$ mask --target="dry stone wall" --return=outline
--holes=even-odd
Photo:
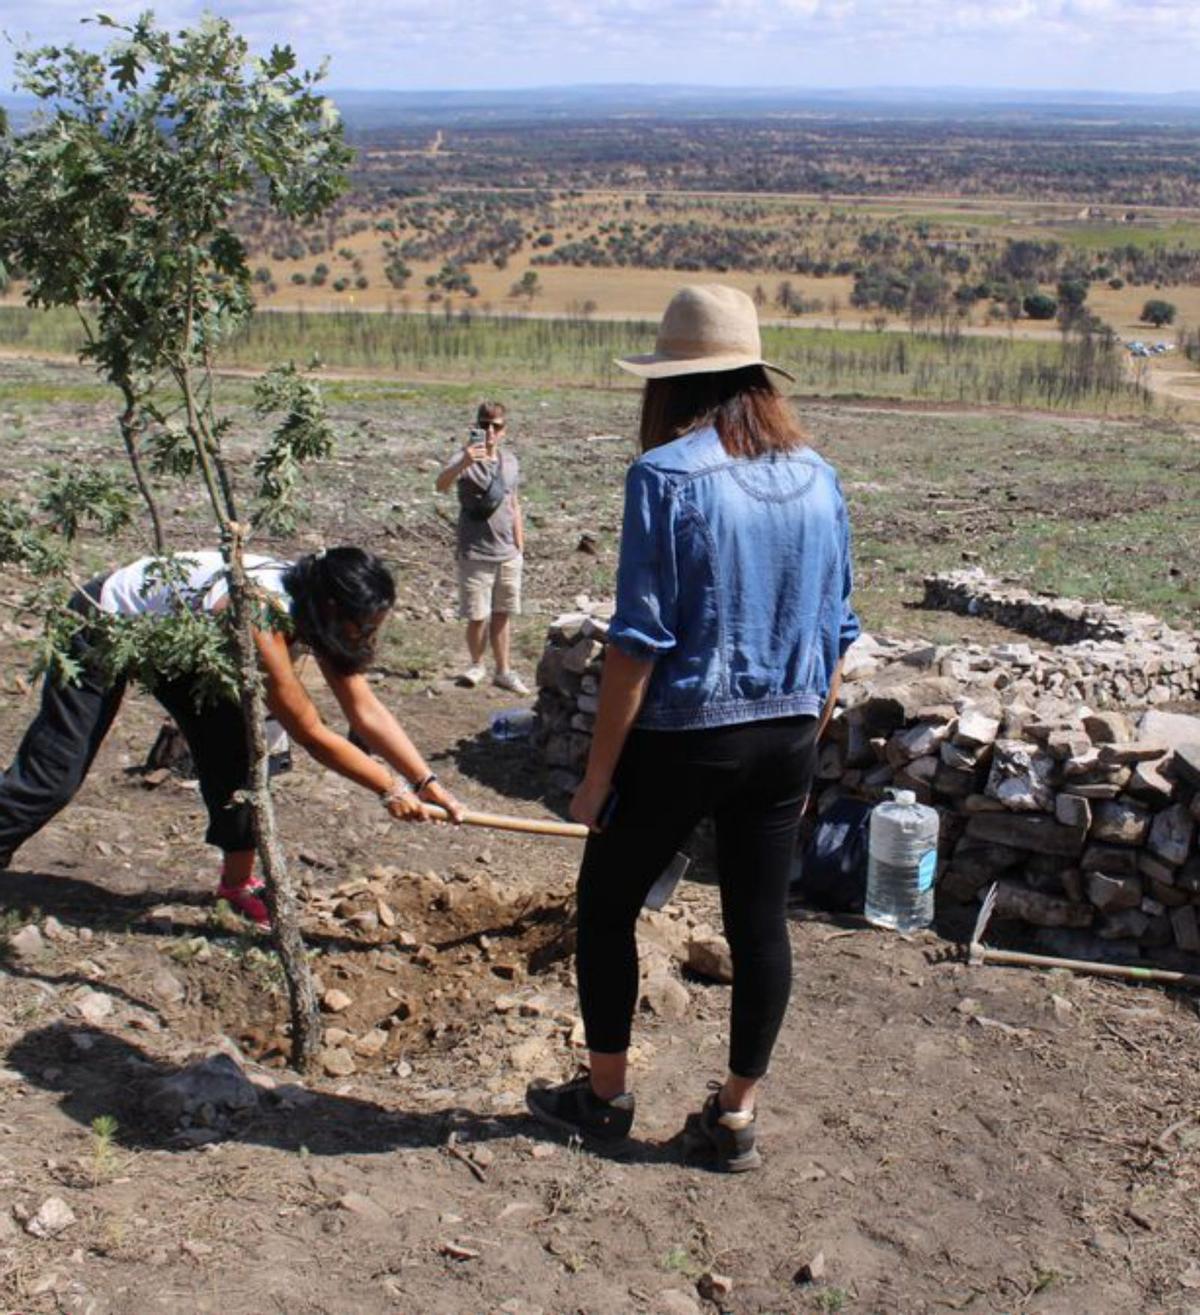
[[[926,581],[927,601],[984,615],[1043,638],[1062,636],[1068,641],[1044,650],[1025,643],[941,646],[863,636],[847,654],[841,698],[818,762],[819,807],[846,793],[875,801],[893,787],[910,789],[942,813],[938,900],[968,904],[999,883],[998,915],[1083,939],[1111,941],[1191,958],[1200,952],[1200,717],[1159,708],[1162,703],[1193,698],[1200,689],[1200,650],[1195,635],[1170,628],[1154,617],[1025,593],[964,572]],[[553,622],[538,670],[538,738],[552,790],[569,794],[582,776],[594,722],[610,609],[590,604]]]

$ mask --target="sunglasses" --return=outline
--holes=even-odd
[[[477,423],[478,428],[486,430],[504,431],[506,425],[504,420],[486,420],[480,419]]]

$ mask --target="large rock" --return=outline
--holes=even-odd
[[[976,839],[1028,850],[1074,858],[1081,852],[1087,833],[1080,827],[1063,826],[1050,817],[1004,813],[979,813],[971,816],[965,834]]]
[[[1200,744],[1188,743],[1176,747],[1171,763],[1172,772],[1180,779],[1194,788],[1200,789]]]
[[[1151,709],[1143,713],[1139,721],[1137,739],[1157,743],[1168,748],[1177,749],[1184,745],[1200,745],[1200,717]]]
[[[1175,942],[1180,949],[1192,953],[1200,953],[1200,916],[1195,905],[1189,904],[1171,909],[1170,918]]]
[[[1156,856],[1172,866],[1180,866],[1186,861],[1195,835],[1196,824],[1189,811],[1178,803],[1157,814],[1151,825],[1146,847]]]
[[[1098,872],[1088,873],[1086,880],[1088,898],[1097,908],[1106,913],[1111,913],[1126,909],[1134,909],[1140,906],[1143,894],[1142,883],[1137,877],[1117,877]]]
[[[960,691],[956,682],[943,677],[921,677],[913,680],[913,669],[896,663],[866,684],[864,696],[854,710],[871,735],[888,735],[914,720],[922,708],[953,702]]]
[[[1150,826],[1149,813],[1141,806],[1121,800],[1099,801],[1095,807],[1091,834],[1094,839],[1114,844],[1139,845],[1145,840]]]
[[[1053,809],[1055,800],[1051,782],[1055,761],[1051,756],[1024,742],[1012,740],[999,740],[995,743],[990,774],[984,793],[998,800],[1014,811],[1031,812],[1046,812]]]
[[[1037,926],[1085,928],[1091,925],[1095,913],[1089,905],[1055,898],[1010,881],[1002,881],[997,884],[995,915],[1000,918],[1017,918]]]
[[[212,1127],[232,1115],[253,1109],[258,1103],[258,1092],[232,1058],[219,1052],[174,1073],[154,1080],[143,1091],[143,1106],[148,1115],[171,1127],[187,1122]]]

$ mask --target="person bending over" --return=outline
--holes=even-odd
[[[247,554],[247,575],[262,597],[290,617],[288,628],[254,630],[268,711],[291,737],[321,764],[377,794],[392,817],[416,822],[428,818],[424,803],[440,805],[457,821],[462,807],[438,780],[395,717],[375,696],[364,674],[373,658],[380,630],[395,601],[395,583],[381,559],[356,547],[337,547],[288,562]],[[227,574],[220,552],[200,551],[177,554],[167,572],[161,558],[146,557],[90,581],[71,599],[70,607],[86,619],[71,643],[81,673],[75,685],[44,681],[39,710],[0,781],[0,868],[8,867],[17,848],[37,832],[77,793],[119,708],[128,680],[106,678],[97,652],[98,615],[162,617],[182,607],[215,614],[229,606]],[[270,924],[255,871],[250,806],[234,797],[249,786],[250,767],[242,708],[233,697],[203,697],[196,675],[163,672],[149,679],[151,692],[173,717],[188,742],[208,815],[206,840],[224,853],[216,895],[261,927]],[[308,649],[365,751],[326,725],[297,675],[293,659]]]

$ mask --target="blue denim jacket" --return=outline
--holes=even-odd
[[[608,640],[631,657],[656,661],[636,726],[656,730],[686,730],[781,717],[820,714],[835,666],[861,628],[850,604],[852,577],[847,511],[833,468],[809,448],[758,458],[732,458],[724,451],[714,428],[704,427],[646,453],[628,469],[615,610]]]

